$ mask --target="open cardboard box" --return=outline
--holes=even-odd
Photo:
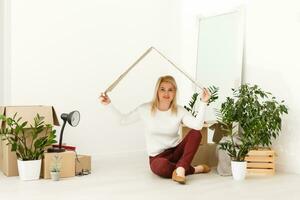
[[[199,146],[197,151],[192,161],[192,166],[195,166],[201,164],[206,164],[211,167],[213,167],[217,166],[218,161],[216,152],[217,144],[215,143],[208,143],[208,128],[213,124],[211,123],[205,123],[200,131],[202,135],[202,139]],[[181,131],[182,137],[185,137],[187,134],[191,129],[191,128],[184,126],[182,126],[182,133]]]
[[[17,114],[17,118],[21,117],[22,118],[21,122],[26,121],[28,121],[28,125],[25,127],[26,129],[25,133],[30,130],[30,124],[34,124],[34,118],[38,114],[41,116],[45,117],[44,120],[45,124],[57,125],[58,126],[59,124],[55,110],[53,106],[4,106],[0,107],[0,114],[4,115],[7,117],[13,117],[16,112]],[[2,141],[1,139],[0,144],[0,170],[7,176],[18,176],[17,159],[16,153],[15,152],[11,152],[11,147],[10,145],[6,145],[8,141]],[[1,128],[5,128],[6,127],[6,123],[2,121],[0,121]]]
[[[200,144],[201,144],[201,145],[209,143],[208,142],[208,130],[207,126],[202,126],[204,127],[200,130],[202,137]],[[188,134],[189,131],[192,130],[192,129],[186,126],[182,125],[182,129],[181,129],[182,131],[181,134],[183,138],[186,134]]]
[[[205,164],[211,167],[216,167],[218,163],[217,155],[216,152],[217,148],[217,144],[213,143],[206,143],[208,144],[199,145],[198,149],[192,161],[192,166],[196,166],[201,164]]]

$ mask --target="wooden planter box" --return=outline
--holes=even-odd
[[[275,152],[272,150],[250,150],[245,159],[247,162],[247,172],[248,174],[263,175],[274,175],[275,173]]]

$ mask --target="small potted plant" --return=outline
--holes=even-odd
[[[230,122],[227,124],[223,122],[219,121],[222,125],[221,126],[226,136],[226,140],[218,144],[221,146],[219,147],[221,150],[225,150],[230,157],[231,159],[231,167],[232,173],[234,180],[244,180],[246,175],[247,167],[247,163],[245,160],[245,158],[249,151],[251,147],[251,142],[246,138],[242,135],[238,133],[238,129],[234,125],[233,127],[234,122]]]
[[[50,166],[50,171],[51,179],[54,181],[59,181],[60,179],[61,162],[61,160],[63,158],[59,157],[61,156],[55,155],[52,160],[51,167]]]
[[[48,124],[45,124],[43,120],[45,118],[38,114],[34,119],[34,125],[31,124],[29,129],[26,128],[28,123],[27,121],[21,123],[21,118],[16,118],[17,112],[12,118],[0,115],[0,120],[1,120],[7,123],[7,127],[3,129],[0,129],[0,135],[3,140],[7,141],[7,145],[11,145],[11,151],[16,152],[19,175],[21,180],[34,180],[39,179],[40,175],[41,165],[41,161],[46,147],[56,143],[56,139],[55,130],[52,130],[52,125]]]

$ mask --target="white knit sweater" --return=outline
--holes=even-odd
[[[121,119],[121,124],[127,124],[142,120],[146,128],[145,136],[146,138],[147,151],[149,156],[155,156],[167,149],[174,147],[180,143],[182,139],[179,133],[179,129],[182,123],[188,127],[198,130],[202,128],[204,121],[204,116],[205,112],[206,104],[199,99],[197,99],[197,106],[196,111],[198,111],[197,117],[192,116],[192,114],[182,107],[178,105],[178,110],[177,115],[171,113],[171,108],[167,111],[163,111],[157,110],[153,116],[151,113],[151,103],[145,103],[139,106],[128,114],[121,114],[110,102],[109,106],[113,112],[117,114]]]

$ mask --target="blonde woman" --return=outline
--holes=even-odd
[[[176,97],[177,91],[177,85],[175,79],[171,76],[167,75],[159,78],[156,84],[153,100],[148,103],[144,103],[128,114],[125,115],[120,113],[111,103],[110,99],[107,95],[102,93],[100,97],[100,102],[104,105],[109,105],[113,111],[122,117],[121,123],[125,124],[134,122],[138,120],[142,120],[146,127],[146,134],[145,132],[147,151],[149,156],[150,166],[151,169],[156,175],[167,178],[171,178],[175,181],[184,184],[186,181],[186,175],[197,173],[206,173],[210,171],[210,168],[206,165],[191,166],[191,163],[200,143],[202,137],[200,131],[204,122],[204,114],[210,95],[207,89],[204,89],[201,99],[197,99],[198,105],[198,113],[197,117],[194,117],[181,106],[177,105]],[[192,129],[183,140],[178,133],[181,122]]]

